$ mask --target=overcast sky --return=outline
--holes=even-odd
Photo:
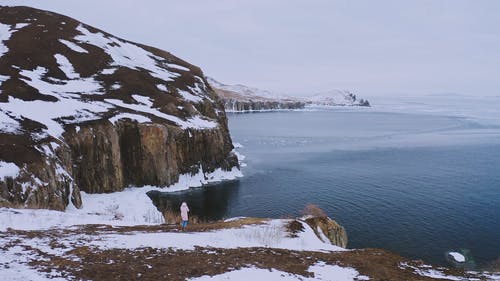
[[[87,0],[83,1],[53,0],[8,1],[0,0],[0,4],[14,4],[27,5],[62,13],[123,38],[164,49],[202,68],[207,75],[227,84],[239,83],[290,94],[300,94],[327,91],[333,89],[348,89],[367,97],[374,95],[420,95],[451,92],[474,95],[500,95],[500,1],[421,0],[417,1],[396,1],[268,0],[229,0],[169,1]]]

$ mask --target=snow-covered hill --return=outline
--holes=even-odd
[[[274,110],[289,109],[300,109],[306,107],[352,106],[370,106],[369,101],[362,99],[358,99],[356,95],[349,91],[343,90],[334,90],[329,92],[317,94],[310,96],[292,96],[274,93],[270,91],[260,89],[239,84],[235,85],[226,85],[212,78],[207,77],[207,81],[221,99],[223,100],[226,111],[232,112],[249,111]]]
[[[241,84],[231,85],[227,85],[220,82],[211,77],[207,77],[207,81],[213,88],[237,94],[239,97],[243,98],[264,99],[262,100],[268,99],[272,100],[279,99],[283,99],[290,98],[285,96],[281,95],[265,90],[253,87],[246,86]]]
[[[2,16],[0,25],[1,75],[1,131],[20,132],[26,129],[22,122],[28,119],[41,125],[38,137],[49,136],[60,138],[66,125],[79,123],[106,118],[115,122],[123,117],[143,123],[156,118],[174,126],[197,129],[213,128],[217,126],[216,119],[196,110],[184,110],[180,107],[196,107],[197,103],[212,102],[211,98],[200,70],[185,62],[180,60],[165,52],[126,41],[73,20],[59,20],[61,16],[52,15],[48,16],[27,8],[1,8]],[[148,84],[152,88],[141,89],[140,83]],[[172,102],[173,107],[160,108]],[[187,83],[177,83],[185,78]]]
[[[300,100],[304,102],[309,106],[370,106],[369,100],[361,99],[357,98],[356,94],[346,90],[333,90],[328,92],[322,93],[318,93],[311,96],[302,97],[298,98]]]
[[[229,170],[238,165],[236,158],[231,152],[232,146],[224,110],[200,69],[164,51],[122,39],[62,15],[26,7],[0,7],[0,205],[31,206],[64,209],[70,198],[75,205],[80,206],[78,189],[93,193],[118,191],[129,185],[150,185],[167,186],[177,182],[181,174],[213,173],[218,169]]]

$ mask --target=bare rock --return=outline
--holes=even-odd
[[[319,238],[323,240],[322,236],[328,238],[330,243],[338,246],[343,248],[347,248],[348,239],[346,230],[339,224],[335,221],[328,217],[324,216],[325,217],[310,217],[305,220],[311,227]],[[319,233],[320,230],[323,233]]]

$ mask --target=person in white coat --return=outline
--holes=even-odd
[[[180,207],[182,223],[181,224],[182,229],[184,230],[186,227],[188,223],[188,216],[189,208],[186,202],[183,202]]]

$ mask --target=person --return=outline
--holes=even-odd
[[[188,221],[188,216],[189,208],[186,202],[183,202],[181,205],[180,209],[181,213],[181,217],[182,221],[181,226],[183,230],[187,227]]]

